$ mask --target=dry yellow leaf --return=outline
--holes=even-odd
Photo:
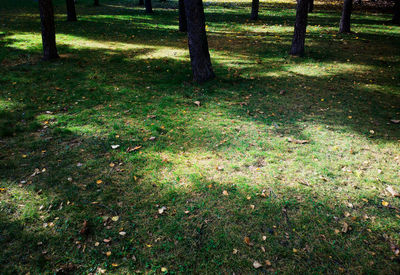
[[[386,207],[390,204],[386,201],[382,201],[382,205]]]
[[[111,251],[107,251],[106,254],[108,257],[111,256],[112,252]]]

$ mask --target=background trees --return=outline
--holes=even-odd
[[[198,82],[200,83],[211,79],[215,77],[215,75],[212,68],[209,51],[208,44],[205,27],[205,18],[203,5],[202,0],[184,0],[185,9],[187,17],[187,21],[188,41],[191,63],[193,74],[194,81]]]
[[[294,32],[290,53],[292,55],[303,55],[304,53],[304,49],[306,30],[307,25],[308,9],[309,0],[298,0],[297,6],[296,17]]]
[[[38,0],[39,6],[41,22],[42,37],[43,51],[43,60],[49,60],[59,58],[57,51],[56,45],[55,28],[54,17],[54,13],[52,0]]]
[[[75,1],[73,0],[66,0],[67,16],[67,21],[77,21],[75,5]]]
[[[188,31],[187,30],[187,24],[186,13],[185,9],[184,0],[179,0],[179,31],[184,32]]]
[[[344,0],[343,8],[342,12],[342,16],[340,21],[340,25],[339,32],[342,33],[349,33],[351,32],[350,27],[350,21],[352,9],[352,0]]]
[[[256,20],[258,19],[259,7],[259,0],[252,0],[252,6],[251,15],[250,19],[252,20]]]

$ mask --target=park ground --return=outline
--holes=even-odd
[[[93,7],[90,0],[80,0],[77,4],[78,22],[65,22],[65,1],[54,0],[58,49],[62,59],[51,62],[41,62],[40,19],[35,1],[1,1],[0,19],[0,273],[9,274],[97,273],[244,274],[260,273],[301,274],[400,274],[400,200],[387,190],[400,191],[400,27],[389,24],[391,13],[357,7],[352,17],[352,35],[338,34],[341,4],[316,2],[315,11],[309,15],[305,57],[297,58],[288,56],[293,30],[296,1],[261,1],[260,21],[248,21],[251,3],[247,1],[205,1],[208,37],[212,62],[217,78],[200,86],[192,82],[186,35],[178,32],[177,1],[154,2],[155,13],[147,16],[135,1],[103,0],[100,7]]]

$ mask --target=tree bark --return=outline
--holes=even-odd
[[[290,53],[291,55],[302,56],[304,53],[304,49],[306,30],[307,25],[308,9],[308,0],[298,0],[297,3],[296,19],[293,38]]]
[[[182,32],[187,32],[187,22],[186,13],[185,9],[184,0],[179,0],[179,31]]]
[[[77,21],[75,5],[75,1],[73,0],[66,0],[67,14],[67,21]]]
[[[99,6],[99,0],[94,0],[94,6]]]
[[[352,1],[354,0],[344,0],[343,8],[342,12],[342,16],[340,22],[340,27],[339,32],[342,33],[349,33],[351,32],[350,27],[350,21],[352,9]]]
[[[400,0],[395,0],[394,10],[393,19],[392,17],[392,22],[395,24],[400,24]]]
[[[309,7],[308,12],[313,12],[314,6],[314,0],[309,0]]]
[[[49,60],[59,58],[59,56],[57,52],[56,43],[55,30],[54,13],[52,0],[38,0],[39,6],[41,22],[42,37],[43,51],[43,60]]]
[[[145,0],[145,11],[148,15],[149,14],[153,13],[152,6],[152,4],[151,0]]]
[[[256,20],[258,19],[259,7],[259,0],[252,0],[252,6],[251,15],[250,19],[252,20]]]
[[[203,5],[202,0],[184,0],[185,9],[187,17],[188,39],[188,43],[193,74],[194,81],[201,83],[205,81],[209,80],[215,77],[212,67],[210,57],[205,26],[205,17]]]
[[[142,6],[144,5],[144,0],[139,0],[139,5]]]

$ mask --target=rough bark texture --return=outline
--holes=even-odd
[[[151,0],[145,0],[145,11],[148,15],[149,14],[153,13],[152,6],[152,4]]]
[[[39,6],[41,22],[42,35],[43,51],[43,60],[49,60],[59,58],[59,56],[57,52],[55,36],[55,32],[54,13],[52,0],[38,0]]]
[[[314,0],[309,0],[308,8],[309,6],[308,12],[313,12],[314,6]]]
[[[139,0],[139,5],[142,6],[144,5],[144,0]]]
[[[200,83],[211,79],[215,77],[212,67],[210,57],[207,39],[205,27],[205,18],[203,5],[202,0],[184,0],[184,3],[187,17],[188,37],[188,42],[191,62],[193,74],[194,81],[195,81]]]
[[[259,7],[259,0],[252,0],[252,6],[251,15],[250,19],[252,20],[256,20],[258,19]]]
[[[342,16],[340,22],[340,27],[339,32],[342,33],[349,33],[351,32],[350,27],[350,21],[352,9],[352,1],[354,0],[344,0],[343,8],[342,12]]]
[[[94,0],[94,6],[99,6],[99,0]]]
[[[184,0],[179,0],[179,31],[183,32],[187,32],[187,22],[186,13],[185,9]]]
[[[296,19],[293,38],[290,53],[292,55],[298,55],[300,56],[304,54],[304,49],[306,30],[307,25],[308,9],[308,0],[298,0],[297,3]]]
[[[77,21],[75,6],[75,1],[73,0],[66,0],[67,14],[67,21]]]
[[[394,11],[394,16],[393,14],[392,22],[395,24],[400,24],[400,0],[395,0]]]

